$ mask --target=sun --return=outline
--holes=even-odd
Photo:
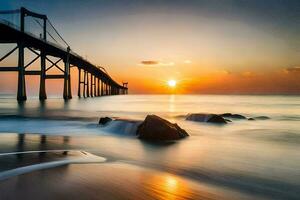
[[[175,80],[168,80],[167,85],[168,83],[168,86],[173,88],[176,87],[177,81]]]

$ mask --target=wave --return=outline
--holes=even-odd
[[[142,120],[138,120],[122,119],[115,119],[103,126],[101,126],[101,129],[107,132],[108,132],[120,135],[135,136],[137,131],[138,126],[142,123]]]
[[[256,140],[256,139],[260,139],[266,141],[273,142],[277,142],[289,144],[297,144],[297,146],[300,142],[300,134],[297,132],[291,130],[279,129],[273,130],[275,129],[248,129],[246,134],[245,135],[245,130],[239,131],[239,134]]]
[[[0,118],[0,128],[1,132],[33,133],[54,134],[62,134],[66,135],[77,133],[105,134],[107,133],[126,136],[136,136],[137,127],[142,123],[142,120],[138,120],[117,118],[111,118],[115,120],[108,123],[104,126],[98,124],[99,117],[90,117],[58,116],[44,116],[40,117],[36,116],[20,115],[2,115]]]
[[[8,120],[21,119],[26,120],[35,119],[50,120],[54,120],[71,121],[94,121],[98,119],[98,117],[93,117],[74,115],[76,116],[58,115],[47,114],[39,115],[29,115],[27,114],[23,115],[24,114],[17,115],[11,114],[13,115],[8,114],[6,115],[0,115],[0,120]]]
[[[33,163],[29,165],[22,166],[7,170],[0,172],[0,180],[4,180],[14,176],[22,175],[23,174],[28,173],[39,170],[47,169],[61,166],[71,164],[92,163],[102,163],[106,161],[106,158],[97,156],[90,153],[84,151],[68,150],[46,150],[42,151],[33,151],[2,153],[1,152],[0,156],[11,156],[13,155],[18,156],[22,156],[30,154],[38,154],[39,156],[44,155],[47,153],[63,153],[76,152],[79,154],[75,156],[68,156],[68,154],[66,154],[66,158],[61,160],[52,160],[45,162],[37,163]]]

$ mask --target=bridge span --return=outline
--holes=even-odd
[[[46,15],[44,15],[32,12],[22,7],[21,9],[6,11],[0,11],[0,44],[16,44],[15,47],[0,58],[0,63],[17,51],[18,66],[13,67],[5,66],[0,66],[0,72],[12,72],[14,71],[18,73],[17,101],[25,101],[27,98],[26,91],[25,76],[30,75],[35,75],[40,77],[39,99],[43,100],[47,99],[46,88],[46,79],[64,79],[63,90],[63,99],[72,99],[71,84],[71,77],[70,68],[75,66],[78,70],[78,97],[89,97],[111,95],[128,94],[128,83],[119,84],[109,75],[103,67],[96,66],[74,52],[73,52],[68,44],[61,36],[49,20]],[[41,30],[37,35],[27,30],[29,25],[28,26],[25,19],[29,18],[39,26]],[[26,58],[25,49],[27,49],[36,57],[29,62],[25,63]],[[27,70],[38,58],[40,61],[38,70]],[[54,68],[58,69],[59,73],[53,74],[47,73]],[[19,23],[7,19],[7,16],[13,16]],[[59,63],[63,63],[63,67],[59,66]],[[58,59],[53,62],[53,58]]]

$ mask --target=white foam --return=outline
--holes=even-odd
[[[117,119],[119,120],[114,120],[110,122],[105,126],[102,129],[105,131],[117,134],[124,135],[136,135],[136,132],[138,127],[141,123],[141,121],[135,121],[121,120]]]
[[[78,158],[68,158],[63,160],[57,161],[52,161],[44,163],[35,164],[28,166],[21,167],[5,171],[0,173],[0,180],[8,179],[9,178],[15,176],[21,175],[27,173],[34,172],[32,171],[47,169],[56,167],[70,164],[91,163],[102,163],[106,161],[106,158],[94,155],[87,152],[81,151],[84,155]],[[48,151],[38,151],[20,152],[16,152],[0,154],[1,156],[4,155],[13,155],[31,153],[53,152],[59,152],[59,151],[63,152],[64,150],[50,150]],[[69,150],[65,150],[66,151],[71,151]]]

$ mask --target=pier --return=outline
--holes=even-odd
[[[15,47],[4,55],[1,54],[0,63],[12,54],[17,51],[18,66],[13,67],[3,66],[0,67],[0,72],[17,72],[18,76],[17,101],[24,101],[27,99],[26,90],[26,85],[25,76],[31,75],[40,77],[39,99],[43,100],[47,99],[46,86],[46,79],[63,79],[63,98],[67,100],[72,98],[71,83],[71,76],[70,69],[74,67],[78,69],[78,97],[96,97],[110,95],[128,94],[128,83],[119,84],[108,74],[104,67],[97,66],[91,63],[86,59],[72,51],[70,46],[59,33],[52,24],[46,15],[36,13],[28,10],[22,7],[22,8],[16,10],[0,11],[0,44],[16,44]],[[26,23],[26,18],[31,18],[42,30],[38,36],[29,31],[27,31],[29,24]],[[26,58],[25,49],[29,50],[35,57],[35,58],[27,63],[25,63]],[[17,16],[19,24],[13,23],[1,16],[10,16],[8,15]],[[29,70],[28,68],[39,59],[40,61],[38,70]],[[59,73],[55,74],[47,73],[54,68],[58,69]],[[63,63],[63,67],[58,65]],[[52,60],[56,57],[56,61]]]

